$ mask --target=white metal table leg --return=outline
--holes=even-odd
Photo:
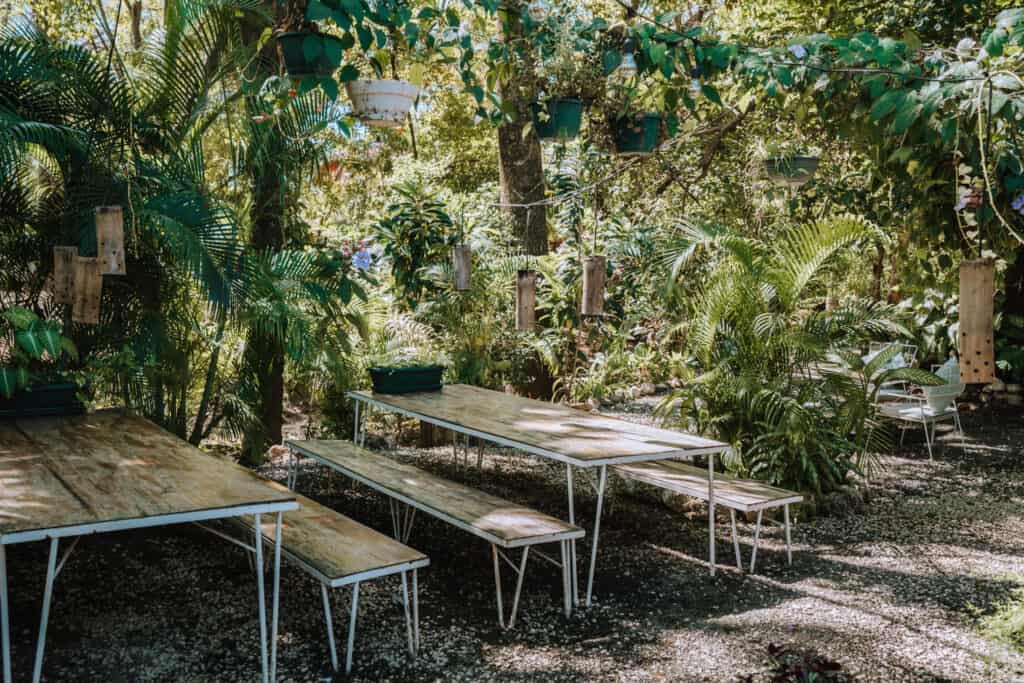
[[[790,515],[789,510],[789,504],[784,505],[784,510],[785,532],[786,536],[787,558],[788,564],[792,565],[791,535]]]
[[[353,443],[360,446],[360,416],[361,402],[355,399],[354,404],[354,420]]]
[[[515,621],[517,613],[519,600],[527,562],[530,546],[524,546],[517,579],[515,592],[508,625],[508,629],[514,628]]]
[[[929,458],[930,461],[933,460],[932,441],[931,437],[929,433],[928,422],[927,420],[922,420],[923,428],[924,426],[925,437]]]
[[[347,645],[345,673],[350,674],[352,665],[355,631],[358,607],[359,585],[359,581],[353,584],[351,600],[350,620]]]
[[[563,607],[566,618],[570,617],[572,612],[572,598],[571,581],[569,573],[570,569],[569,558],[570,553],[568,541],[560,541],[562,568],[563,596]]]
[[[758,510],[756,522],[750,570],[751,573],[754,573],[757,552],[762,519],[763,510]]]
[[[576,539],[569,540],[570,562],[569,573],[574,607],[579,605],[577,563]],[[575,525],[574,502],[573,479],[572,466],[566,463],[569,523]]]
[[[3,675],[3,683],[12,683],[12,666],[11,657],[8,588],[6,565],[6,546],[0,543],[0,641],[2,641]]]
[[[256,570],[258,597],[258,613],[260,625],[262,679],[264,683],[269,683],[269,678],[267,630],[263,566],[261,522],[261,513],[254,513],[255,540],[254,544],[256,559]]]
[[[333,629],[333,623],[330,599],[328,588],[325,584],[321,584],[321,590],[324,610],[331,664],[334,671],[338,671],[338,659]]]
[[[586,598],[586,607],[591,606],[593,581],[598,547],[601,517],[602,517],[603,502],[607,476],[607,465],[602,465],[600,471],[600,477],[598,489],[598,495],[591,550],[591,557],[588,575]]]
[[[271,645],[271,682],[276,681],[277,645],[279,610],[280,577],[281,559],[281,542],[283,513],[279,511],[276,515],[274,551],[273,579]]]
[[[714,480],[714,453],[708,455],[708,472],[709,488],[708,493],[709,521],[709,554],[710,570],[711,576],[715,574],[716,565],[715,544],[715,513]]]
[[[492,552],[494,567],[496,592],[498,619],[500,624],[504,629],[503,604],[500,571],[500,564],[496,546],[492,543]]]
[[[52,597],[53,586],[56,573],[56,566],[58,551],[59,539],[55,537],[51,539],[46,580],[39,628],[33,674],[33,683],[40,682],[45,645],[46,634]]]
[[[412,615],[410,605],[410,598],[407,577],[407,573],[403,571],[401,574],[401,581],[403,597],[403,607],[405,619],[407,635],[407,644],[410,656],[415,656],[414,636],[412,622]]]
[[[418,570],[414,568],[412,571],[412,589],[413,611],[414,645],[417,655],[420,647],[419,612],[418,589]]]
[[[737,568],[742,572],[742,566],[741,555],[738,540],[736,521],[735,510],[730,508],[730,516],[732,532],[732,537]]]

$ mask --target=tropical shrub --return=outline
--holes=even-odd
[[[685,342],[697,365],[696,375],[663,401],[661,410],[737,446],[740,459],[728,463],[731,467],[775,484],[823,495],[843,485],[849,473],[857,469],[856,454],[866,449],[865,413],[844,408],[853,396],[848,385],[831,381],[821,373],[831,354],[856,347],[873,338],[906,335],[898,310],[889,305],[847,297],[831,311],[823,303],[822,273],[838,252],[881,237],[876,227],[851,217],[844,216],[802,225],[782,232],[771,245],[720,229],[691,227],[689,258],[708,252],[715,269],[696,298]]]

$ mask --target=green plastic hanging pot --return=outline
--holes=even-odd
[[[631,117],[621,117],[615,123],[613,128],[616,152],[620,155],[627,156],[644,156],[652,153],[657,145],[662,118],[660,114],[654,113],[647,113]]]
[[[302,78],[313,76],[321,78],[331,76],[339,66],[342,52],[342,42],[339,38],[327,34],[308,32],[287,32],[278,35],[278,41],[282,49],[286,70],[291,77]]]
[[[815,173],[819,164],[819,157],[804,155],[770,157],[764,160],[765,175],[775,184],[796,187],[801,186],[809,181]]]
[[[543,103],[537,102],[531,104],[531,112],[534,128],[541,140],[574,140],[579,134],[582,122],[583,108],[583,101],[575,98],[552,98]],[[542,120],[541,115],[546,112],[547,118]]]

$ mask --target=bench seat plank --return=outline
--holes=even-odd
[[[299,509],[284,513],[282,525],[282,548],[285,554],[314,572],[317,577],[334,587],[379,576],[429,565],[427,556],[381,533],[301,495],[293,494],[299,503]],[[273,542],[275,527],[274,515],[266,515],[261,523],[263,537],[269,542]],[[245,518],[244,523],[251,529],[251,522]],[[276,483],[274,487],[288,490]]]
[[[624,477],[704,500],[708,500],[708,471],[676,461],[662,461],[624,464],[615,466],[614,470]],[[714,490],[716,503],[745,512],[799,502],[803,500],[802,494],[771,486],[763,482],[741,479],[725,474],[715,473]]]
[[[458,483],[428,473],[414,466],[402,463],[359,447],[349,442],[329,440],[286,441],[289,447],[370,487],[504,547],[519,547],[540,542],[544,539],[558,540],[583,537],[584,530],[553,517]]]

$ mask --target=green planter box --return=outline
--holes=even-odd
[[[442,378],[445,367],[438,365],[399,367],[377,367],[369,369],[372,383],[372,388],[375,393],[394,394],[431,391],[439,391],[442,387]]]
[[[534,128],[541,140],[573,140],[578,136],[580,131],[584,106],[582,100],[570,98],[548,99],[545,103],[531,103],[531,112]],[[548,116],[547,120],[542,120],[540,116],[545,110]]]
[[[278,41],[281,46],[287,72],[291,77],[302,78],[310,76],[321,77],[330,77],[338,67],[342,52],[342,43],[339,38],[326,34],[306,32],[287,32],[278,35]],[[304,46],[307,40],[317,43],[319,48],[312,58],[308,57]],[[336,59],[329,58],[331,54],[335,55]]]
[[[622,117],[615,122],[614,130],[616,153],[625,156],[640,156],[652,154],[657,145],[662,116],[653,112],[633,117]]]
[[[9,399],[0,398],[0,419],[10,419],[32,417],[80,415],[85,413],[84,404],[76,398],[79,388],[75,383],[58,383],[60,384],[37,385],[16,394]]]

